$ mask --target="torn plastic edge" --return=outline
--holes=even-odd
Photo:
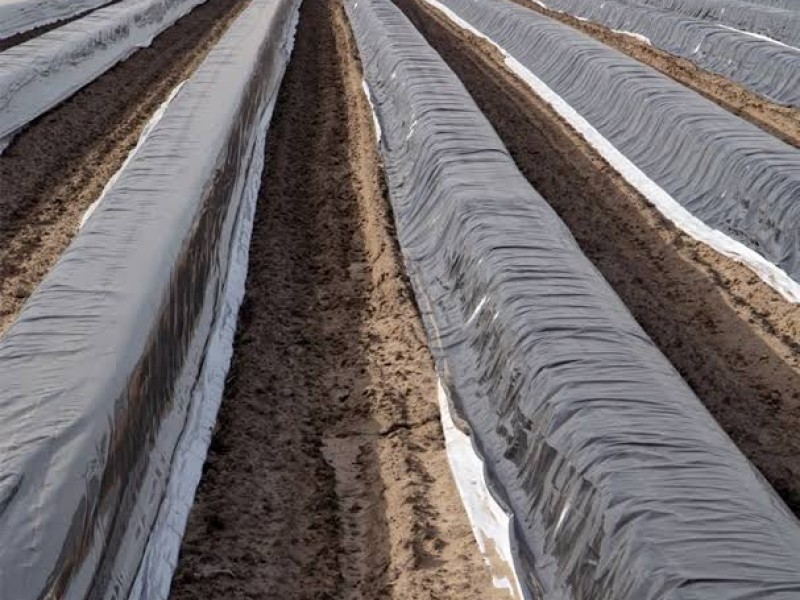
[[[497,502],[490,492],[486,479],[483,461],[474,449],[470,437],[457,427],[452,416],[449,398],[440,378],[437,378],[437,395],[448,463],[479,549],[491,573],[494,587],[507,590],[510,596],[516,600],[520,600],[524,598],[515,568],[511,546],[511,517]]]
[[[188,80],[184,80],[173,89],[167,98],[154,113],[144,127],[141,133],[136,145],[130,152],[121,166],[111,177],[98,197],[87,209],[82,217],[78,227],[79,231],[86,223],[111,190],[122,173],[141,148],[154,127],[160,122],[166,110],[186,82]]]
[[[560,96],[496,42],[460,17],[452,10],[437,0],[423,0],[428,4],[440,11],[457,26],[488,42],[504,55],[506,66],[573,128],[633,187],[658,209],[660,213],[680,229],[696,240],[706,244],[721,254],[747,267],[790,302],[796,304],[800,303],[800,284],[791,278],[785,271],[750,248],[719,231],[710,227],[687,210],[662,188],[645,174]]]
[[[152,582],[162,582],[161,598],[168,598],[193,500],[200,482],[224,392],[227,374],[231,364],[239,310],[245,295],[249,260],[250,243],[263,170],[268,129],[277,99],[277,92],[271,100],[259,125],[252,162],[249,168],[242,200],[242,208],[236,222],[231,257],[226,275],[223,303],[215,319],[198,379],[184,429],[175,448],[175,456],[185,460],[173,460],[166,491],[151,532],[128,598],[133,599],[155,598],[159,590],[152,590]],[[299,4],[295,9],[286,42],[286,52],[290,56],[294,45],[299,13]],[[179,91],[180,83],[169,100]],[[188,497],[192,502],[181,502]]]
[[[382,131],[373,102],[369,86],[365,79],[362,78],[362,88],[365,96],[370,108],[377,141],[379,145],[382,138]]]

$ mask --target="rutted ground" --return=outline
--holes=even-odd
[[[499,598],[474,541],[448,468],[436,403],[435,374],[393,234],[392,219],[384,192],[369,108],[361,91],[361,74],[343,10],[336,0],[305,0],[293,57],[284,80],[270,130],[267,159],[253,236],[246,298],[241,314],[232,368],[203,479],[190,518],[173,587],[172,598],[374,599]]]
[[[649,335],[683,375],[716,419],[798,515],[800,511],[800,354],[800,308],[785,301],[753,273],[679,231],[620,178],[572,129],[503,66],[503,60],[488,44],[452,25],[446,17],[419,0],[395,0],[461,79],[509,149],[522,172],[565,221],[585,253],[602,272]]]
[[[10,326],[24,302],[60,256],[75,234],[84,212],[99,196],[108,180],[120,167],[138,139],[143,127],[174,87],[191,75],[237,15],[247,4],[247,0],[208,0],[157,37],[150,47],[140,50],[81,90],[61,105],[36,120],[20,133],[0,157],[0,335]]]

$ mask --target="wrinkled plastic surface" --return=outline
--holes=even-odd
[[[112,0],[0,0],[0,39],[4,39],[19,33],[76,16],[110,2]]]
[[[84,17],[0,53],[0,139],[12,134],[31,121],[64,100],[141,47],[149,46],[153,38],[206,0],[127,0],[115,5],[100,9]]]
[[[569,104],[629,160],[688,211],[710,227],[732,237],[787,272],[795,281],[800,281],[800,151],[647,66],[563,24],[506,0],[440,0],[442,4],[497,43]]]
[[[601,24],[612,29],[630,32],[645,36],[654,47],[688,60],[707,70],[726,77],[778,103],[800,107],[800,49],[789,47],[714,23],[626,0],[534,0],[541,5]]]
[[[680,376],[648,338],[604,279],[583,255],[564,224],[522,176],[491,127],[454,74],[389,0],[346,0],[348,10],[383,137],[382,144],[388,187],[403,251],[440,374],[457,411],[467,420],[497,496],[512,513],[516,570],[531,597],[552,600],[663,600],[790,600],[800,596],[800,524],[709,415]]]
[[[759,6],[744,0],[638,0],[639,3],[681,14],[694,18],[727,25],[745,31],[757,33],[800,49],[800,12],[783,8]]]
[[[746,0],[751,4],[768,7],[781,8],[796,11],[800,11],[800,2],[797,0]]]
[[[3,600],[127,598],[158,515],[182,510],[164,502],[166,486],[175,484],[175,463],[188,460],[196,465],[210,437],[207,423],[186,454],[175,446],[186,432],[187,412],[197,411],[197,396],[212,334],[219,319],[236,320],[226,310],[225,284],[236,242],[244,198],[253,185],[252,172],[266,112],[271,107],[287,58],[285,47],[297,1],[254,0],[177,95],[71,245],[23,309],[18,320],[0,341],[0,594]],[[162,579],[149,581],[147,571],[138,577],[138,597],[156,598]]]

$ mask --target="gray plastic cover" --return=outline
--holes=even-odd
[[[800,11],[800,0],[747,0],[749,3],[767,7],[782,8],[796,11]]]
[[[18,320],[0,341],[0,596],[3,600],[127,598],[170,476],[176,443],[182,432],[212,326],[217,318],[243,189],[265,113],[275,96],[288,58],[285,47],[297,1],[253,0],[178,94],[62,258],[27,303]]]
[[[153,38],[206,0],[127,0],[102,9],[0,53],[0,140],[14,133],[28,123],[67,98],[116,64],[129,56],[139,48],[149,46]]]
[[[624,0],[536,0],[544,6],[598,23],[615,30],[630,32],[645,36],[654,47],[688,60],[707,70],[726,77],[778,103],[800,107],[800,49],[789,47],[717,24]]]
[[[0,39],[4,39],[29,30],[73,17],[108,3],[112,0],[0,0]]]
[[[388,187],[400,242],[441,377],[457,412],[466,419],[495,493],[512,515],[517,572],[532,598],[550,600],[755,600],[796,600],[800,594],[800,523],[723,432],[578,247],[566,227],[518,171],[509,154],[460,82],[390,0],[345,0],[380,126]]]
[[[694,18],[723,24],[746,31],[760,34],[800,49],[800,12],[782,8],[759,6],[743,0],[638,0],[639,4],[660,8]]]
[[[440,0],[442,4],[497,43],[566,101],[628,159],[686,209],[709,226],[744,244],[783,270],[796,281],[800,281],[800,151],[647,66],[559,22],[505,0]]]

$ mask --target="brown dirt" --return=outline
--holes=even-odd
[[[503,65],[502,58],[486,43],[452,25],[445,16],[417,0],[395,0],[458,75],[511,151],[522,172],[567,223],[586,255],[594,262],[647,332],[686,379],[709,410],[746,455],[760,469],[796,514],[800,515],[800,345],[800,308],[787,302],[749,270],[680,232],[630,187],[588,145]]]
[[[692,62],[655,48],[631,36],[616,32],[604,26],[587,21],[582,21],[570,15],[545,8],[529,0],[510,0],[524,7],[561,22],[590,36],[652,67],[682,84],[696,91],[727,110],[749,121],[795,147],[800,147],[800,110],[772,102],[747,88],[724,77],[703,69]]]
[[[0,52],[33,39],[64,25],[84,17],[93,12],[119,2],[123,0],[113,0],[102,6],[88,10],[71,17],[16,34],[6,38],[0,39]]]
[[[172,89],[194,71],[231,22],[247,4],[247,0],[209,0],[157,37],[149,48],[143,49],[84,88],[61,105],[35,121],[19,135],[0,157],[0,335],[10,326],[25,301],[56,261],[74,236],[83,213],[99,195],[108,180],[119,168],[137,141],[143,127]]]
[[[232,368],[203,478],[189,522],[172,591],[172,598],[369,599],[487,599],[504,597],[491,584],[449,472],[436,403],[435,375],[393,234],[391,213],[384,194],[370,111],[361,91],[361,73],[345,17],[337,0],[305,0],[293,57],[283,82],[271,128],[267,160],[252,241],[246,299],[241,313]]]

